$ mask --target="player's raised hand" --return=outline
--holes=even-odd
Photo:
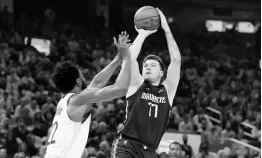
[[[167,20],[165,16],[160,9],[156,8],[157,9],[160,16],[161,24],[162,29],[165,31],[165,32],[170,30]]]
[[[118,51],[119,54],[125,58],[126,57],[130,56],[130,54],[128,50],[131,44],[132,43],[128,43],[130,42],[129,36],[126,31],[123,32],[122,30],[121,34],[118,35],[118,41],[115,37],[113,38],[115,46],[117,47]]]
[[[129,36],[126,31],[122,31],[121,34],[118,35],[118,39],[117,40],[114,36],[114,39],[113,37],[114,43],[118,49],[121,48],[130,48],[128,47],[132,44],[128,42],[130,42]]]
[[[145,30],[141,28],[142,29],[139,29],[135,26],[134,26],[136,30],[139,34],[142,34],[146,36],[146,37],[158,31],[156,30],[158,29],[152,30]]]
[[[121,34],[118,35],[118,43],[127,44],[131,41],[129,38],[129,36],[126,31],[122,31]]]

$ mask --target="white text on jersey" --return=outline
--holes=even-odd
[[[141,99],[150,100],[153,102],[158,103],[166,103],[166,97],[156,97],[155,95],[148,93],[143,92],[141,98]]]

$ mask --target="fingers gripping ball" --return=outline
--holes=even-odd
[[[152,30],[158,29],[158,28],[160,25],[160,17],[158,12],[157,9],[151,6],[144,6],[137,10],[137,11],[134,17],[134,21],[135,25],[137,28],[138,29]]]

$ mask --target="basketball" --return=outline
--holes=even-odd
[[[147,30],[153,30],[157,29],[160,25],[160,17],[158,12],[157,9],[151,6],[144,6],[137,10],[134,17],[134,23],[137,28],[138,29],[142,29],[140,28]]]

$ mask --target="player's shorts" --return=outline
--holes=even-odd
[[[137,141],[132,139],[133,140],[123,137],[120,136],[116,141],[114,144],[113,150],[111,156],[111,158],[158,158],[157,154],[156,154],[155,150],[151,149],[150,149],[141,143]]]

